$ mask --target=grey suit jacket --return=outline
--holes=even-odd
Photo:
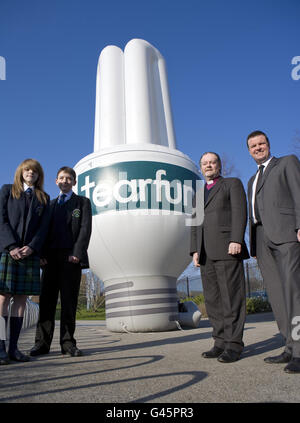
[[[297,241],[296,231],[300,228],[300,163],[297,157],[292,155],[279,158],[273,157],[266,169],[261,183],[257,190],[256,200],[264,230],[268,238],[275,244]],[[255,176],[254,174],[250,179],[248,183],[249,217],[250,239],[250,250],[252,256],[256,255],[255,227],[252,217],[252,187]]]
[[[248,251],[244,239],[245,230],[247,221],[247,208],[246,195],[241,181],[237,178],[226,178],[220,177],[216,184],[212,190],[204,207],[204,220],[201,226],[191,226],[191,242],[190,255],[197,251],[199,255],[203,246],[208,257],[213,260],[228,260],[245,259],[249,258]],[[228,255],[228,247],[230,242],[236,242],[242,244],[242,252],[238,255]]]

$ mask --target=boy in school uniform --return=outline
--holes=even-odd
[[[91,205],[89,198],[77,195],[71,190],[76,183],[76,173],[72,168],[64,166],[57,171],[56,183],[60,190],[59,196],[50,202],[51,219],[43,256],[41,263],[43,267],[42,278],[42,288],[40,298],[40,310],[35,339],[35,344],[30,353],[31,357],[49,353],[55,326],[55,313],[59,292],[61,303],[60,336],[61,353],[74,357],[81,356],[83,352],[77,348],[74,336],[76,324],[76,311],[81,278],[81,269],[89,267],[87,250],[91,233],[92,220]]]

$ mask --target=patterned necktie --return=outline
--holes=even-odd
[[[257,181],[255,195],[255,201],[254,206],[255,216],[258,223],[261,223],[261,219],[257,203],[256,198],[257,192],[261,185],[262,180],[264,171],[264,165],[260,165],[259,168],[259,175]]]
[[[66,194],[61,194],[58,201],[58,204],[63,204],[65,200],[66,196]]]
[[[27,195],[31,196],[32,194],[32,188],[28,187],[25,192],[26,192]]]

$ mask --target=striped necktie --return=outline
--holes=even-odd
[[[58,204],[63,204],[65,202],[66,194],[61,194],[58,200]]]

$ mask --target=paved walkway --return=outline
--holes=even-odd
[[[200,353],[211,348],[211,328],[208,319],[201,320],[199,328],[157,333],[114,333],[107,331],[104,321],[78,321],[76,332],[77,344],[84,352],[84,357],[72,358],[61,355],[58,342],[58,328],[56,328],[53,346],[50,354],[31,359],[28,363],[15,363],[0,367],[0,403],[148,403],[203,403],[294,402],[300,403],[300,375],[290,375],[283,372],[284,364],[274,365],[264,363],[264,357],[282,352],[282,344],[272,313],[248,315],[244,336],[245,347],[241,360],[235,363],[227,364],[220,363],[214,359],[203,359]],[[34,337],[34,327],[23,332],[20,341],[20,349],[27,352],[32,345]]]

